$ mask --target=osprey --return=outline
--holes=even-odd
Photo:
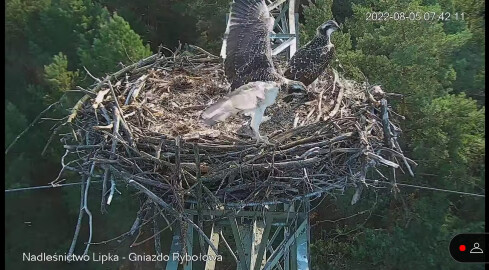
[[[258,142],[268,142],[267,138],[259,134],[259,126],[264,120],[264,113],[266,108],[274,103],[280,90],[287,90],[290,96],[306,94],[305,85],[301,82],[289,80],[277,72],[272,61],[270,38],[270,33],[273,27],[274,20],[270,15],[264,0],[235,0],[231,6],[230,22],[226,48],[226,58],[224,63],[225,73],[233,91],[203,112],[202,117],[208,125],[212,125],[218,121],[224,121],[227,117],[239,113],[243,113],[252,116],[251,125]]]
[[[326,69],[334,54],[334,46],[331,42],[331,34],[336,30],[340,29],[337,23],[333,20],[329,20],[317,28],[316,36],[307,44],[296,52],[293,57],[289,60],[284,76],[292,80],[296,80],[300,81],[306,85],[308,85],[315,81],[322,72]]]

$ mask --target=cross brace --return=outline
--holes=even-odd
[[[310,227],[308,214],[309,210],[309,198],[304,198],[303,200],[290,204],[273,205],[266,209],[256,207],[250,210],[223,209],[215,210],[202,210],[201,215],[211,222],[211,227],[209,238],[222,256],[223,240],[229,252],[233,253],[232,258],[228,258],[227,263],[231,260],[236,260],[236,270],[260,270],[264,269],[301,270],[310,269],[309,247],[310,241]],[[181,245],[179,228],[176,228],[172,243],[171,252],[176,252]],[[194,243],[193,231],[189,228],[186,241],[187,251],[192,254]],[[179,264],[174,261],[168,261],[166,270],[179,270]],[[219,262],[213,261],[206,261],[204,270],[213,270]],[[192,219],[199,217],[196,209],[188,209],[184,212]],[[233,243],[228,244],[223,237],[226,232],[225,228],[229,228],[227,239],[235,238]],[[218,255],[207,245],[206,255]],[[183,270],[192,270],[195,262],[183,266]]]

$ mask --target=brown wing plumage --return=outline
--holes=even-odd
[[[231,90],[235,89],[247,83],[255,81],[276,81],[278,76],[272,62],[271,49],[269,34],[273,25],[273,18],[270,17],[269,12],[264,0],[235,0],[231,6],[231,14],[229,32],[226,48],[225,71],[226,76],[231,85]]]
[[[289,79],[300,81],[306,85],[306,86],[310,84],[320,76],[328,66],[334,55],[334,47],[332,44],[328,45],[328,38],[323,36],[316,36],[313,40],[297,51],[293,57],[289,61],[284,76]]]

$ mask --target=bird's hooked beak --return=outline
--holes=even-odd
[[[341,30],[341,28],[336,21],[332,20],[330,20],[323,24],[317,29],[318,33],[322,33],[324,35],[328,35],[328,36],[333,32],[339,30]]]
[[[341,28],[336,21],[332,21],[333,23],[333,28],[336,30],[340,30],[341,32]]]
[[[283,98],[285,102],[289,102],[295,99],[301,99],[307,95],[307,93],[306,86],[301,82],[297,81],[291,82],[287,88],[287,95]]]
[[[288,93],[291,94],[295,93],[298,94],[305,94],[307,92],[306,87],[302,82],[297,81],[289,85],[288,89]]]

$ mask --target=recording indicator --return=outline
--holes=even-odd
[[[486,245],[487,241],[486,240],[488,234],[484,233],[479,234],[461,234],[457,235],[452,239],[450,243],[449,250],[451,255],[456,261],[464,263],[487,263],[485,253],[489,252]]]

